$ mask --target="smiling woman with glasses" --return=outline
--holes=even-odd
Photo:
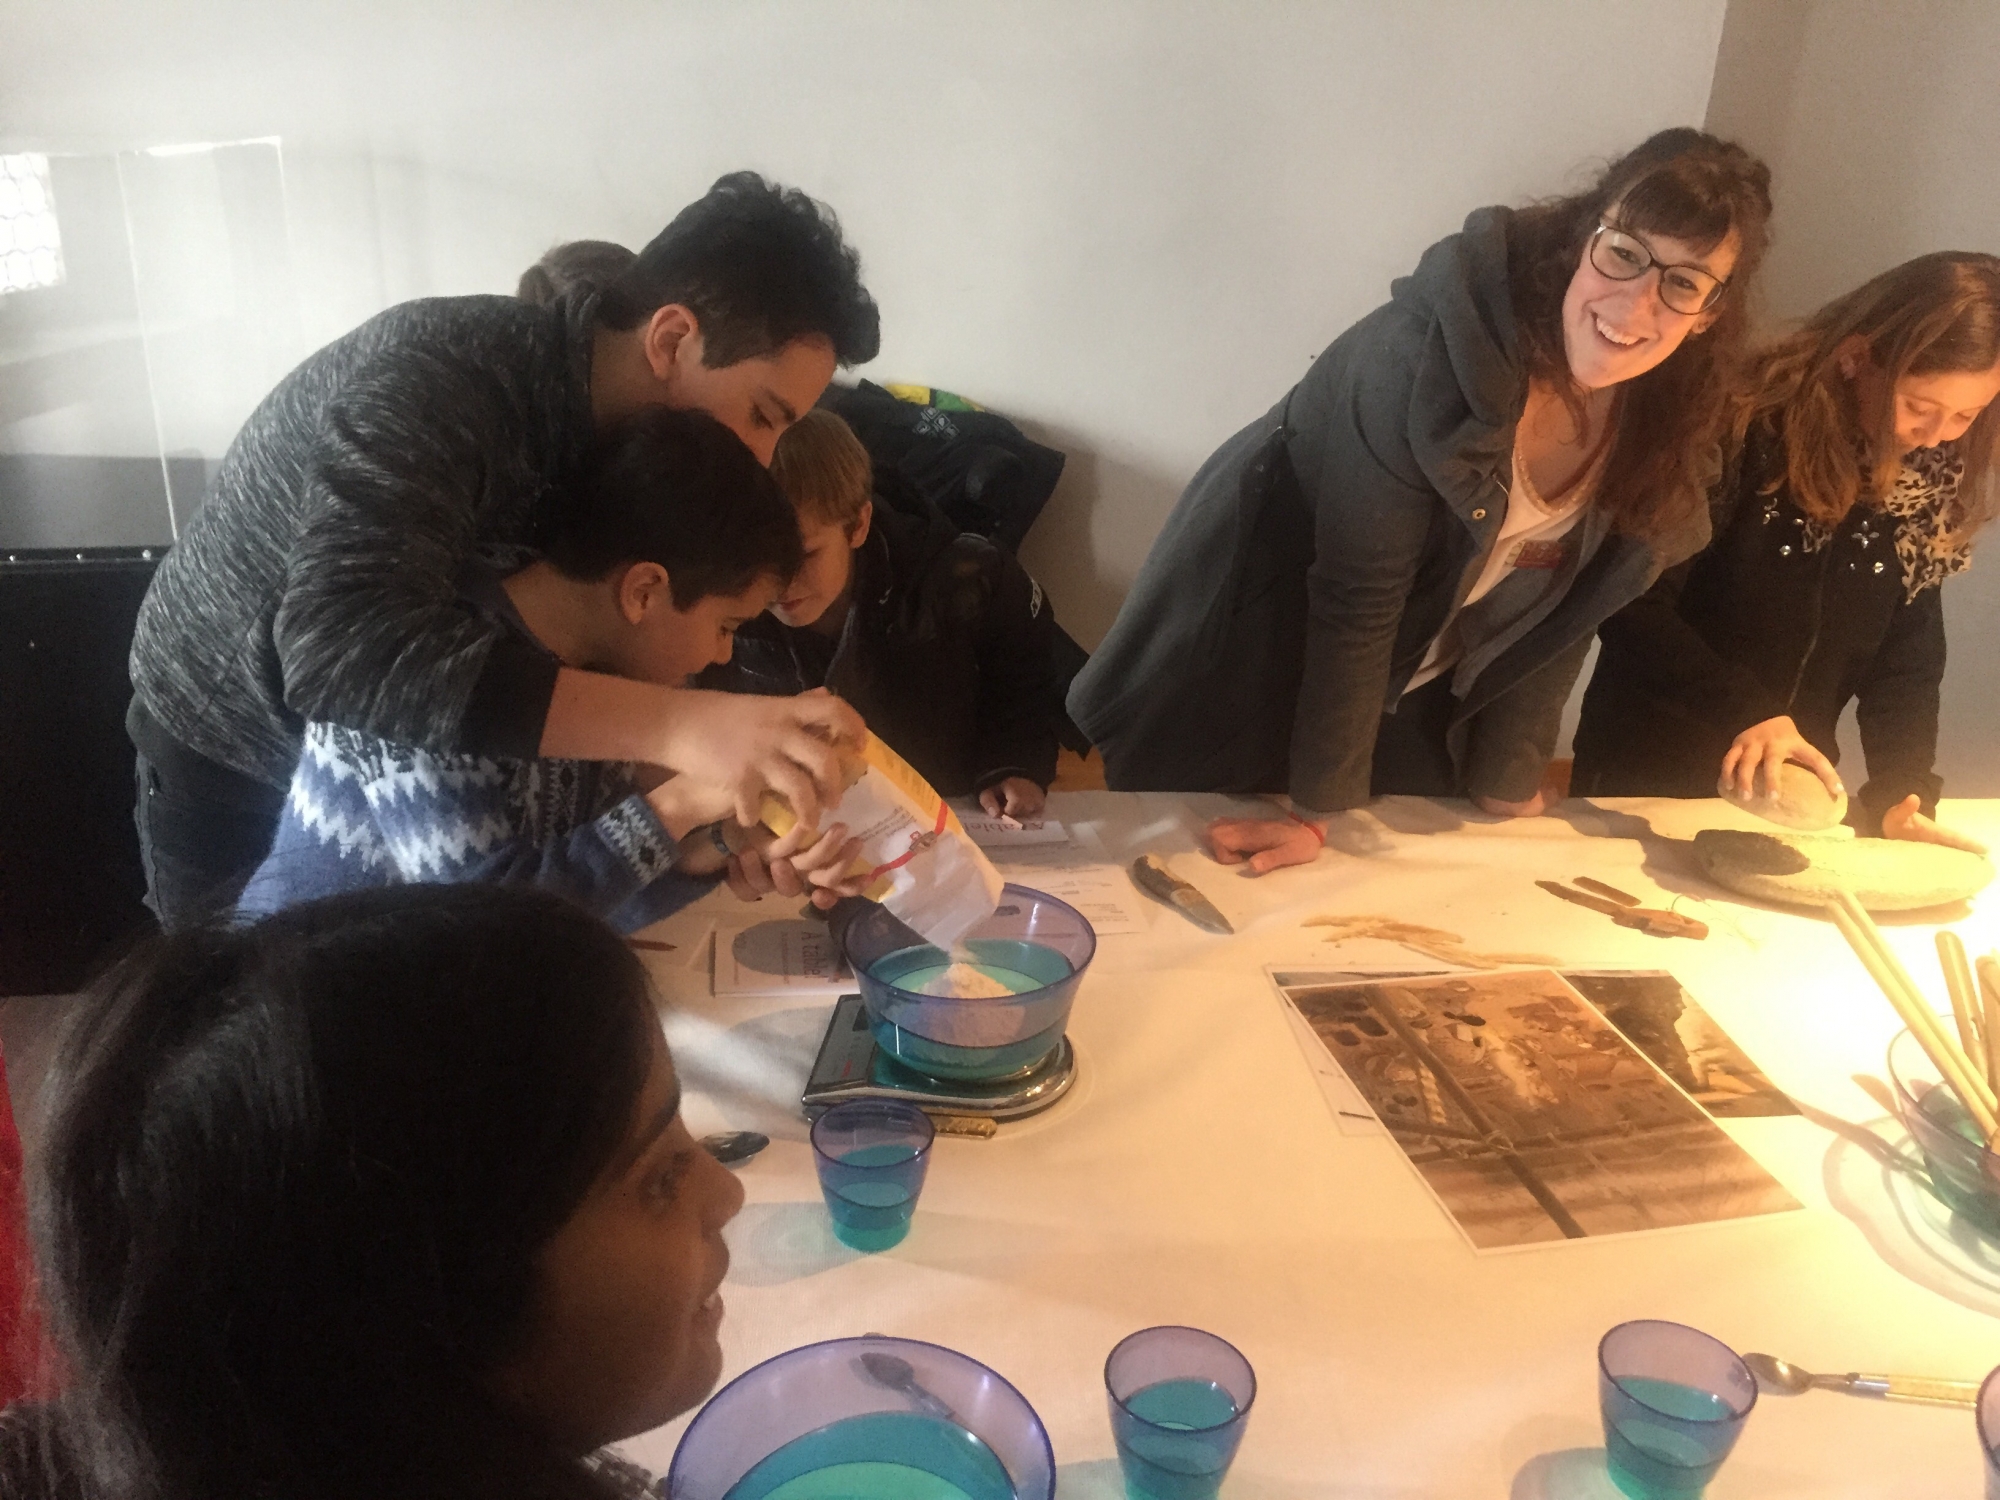
[[[1071,690],[1070,714],[1101,749],[1112,789],[1288,793],[1285,819],[1222,820],[1208,831],[1215,857],[1259,872],[1319,855],[1329,815],[1385,793],[1471,798],[1495,815],[1535,815],[1564,703],[1598,623],[1707,541],[1706,499],[1746,324],[1743,293],[1763,254],[1769,208],[1767,170],[1740,148],[1689,128],[1663,131],[1610,165],[1588,192],[1519,209],[1481,208],[1391,288],[1390,301],[1343,334],[1266,416],[1226,442],[1197,473],[1161,532],[1110,633]]]
[[[1995,451],[2000,425],[2000,257],[1941,251],[1893,268],[1833,302],[1757,356],[1734,420],[1732,461],[1714,497],[1716,541],[1603,626],[1601,656],[1583,705],[1573,786],[1582,794],[1709,797],[1721,779],[1742,796],[1768,789],[1787,760],[1809,767],[1839,795],[1837,723],[1853,702],[1868,776],[1856,793],[1848,819],[1862,833],[1971,846],[1933,820],[1942,784],[1934,769],[1946,646],[1940,584],[1970,564],[1972,539],[1997,508]]]

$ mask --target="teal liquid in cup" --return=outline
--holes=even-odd
[[[1113,1426],[1129,1500],[1212,1500],[1233,1456],[1238,1434],[1232,1431],[1225,1441],[1203,1431],[1224,1427],[1238,1414],[1235,1402],[1218,1384],[1204,1379],[1176,1379],[1153,1384],[1134,1393],[1122,1403],[1131,1416],[1141,1419]]]
[[[1608,1465],[1612,1479],[1623,1493],[1637,1500],[1689,1500],[1701,1494],[1720,1467],[1726,1454],[1716,1454],[1711,1444],[1660,1421],[1650,1420],[1646,1411],[1633,1404],[1606,1424]],[[1713,1393],[1667,1381],[1627,1376],[1619,1384],[1633,1399],[1670,1416],[1703,1423],[1727,1421],[1733,1414],[1730,1404]]]
[[[730,1488],[724,1500],[1016,1500],[1016,1492],[1004,1466],[984,1440],[958,1424],[918,1413],[888,1412],[843,1419],[793,1440],[760,1461]]]
[[[905,1238],[912,1218],[915,1194],[906,1184],[892,1180],[846,1182],[825,1194],[836,1237],[852,1248],[869,1252],[890,1248]],[[912,1147],[893,1143],[862,1147],[839,1156],[841,1165],[866,1168],[885,1167],[911,1160],[918,1154]]]

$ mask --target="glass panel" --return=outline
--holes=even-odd
[[[117,162],[111,155],[46,157],[64,275],[58,283],[0,293],[0,549],[148,545],[170,540],[172,530],[145,360]]]
[[[53,212],[53,262],[51,283],[0,292],[0,549],[142,546],[169,542],[195,512],[208,480],[245,416],[304,352],[290,249],[281,147],[274,139],[88,155],[48,154],[40,191]],[[34,195],[10,166],[0,204],[25,211]],[[0,273],[11,275],[11,251],[0,255]],[[49,236],[39,219],[31,232],[38,241]]]

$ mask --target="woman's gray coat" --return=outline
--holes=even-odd
[[[1332,812],[1368,801],[1376,732],[1472,581],[1506,515],[1514,433],[1528,390],[1507,281],[1508,209],[1484,208],[1424,254],[1414,274],[1393,283],[1390,301],[1340,335],[1278,406],[1225,443],[1198,471],[1160,533],[1109,634],[1072,686],[1067,708],[1104,756],[1109,786],[1133,790],[1287,792],[1305,808]],[[1505,632],[1460,694],[1448,741],[1467,792],[1513,801],[1530,798],[1553,751],[1562,710],[1599,622],[1644,592],[1660,571],[1706,544],[1706,506],[1693,504],[1678,532],[1652,541],[1612,532],[1595,540],[1566,592],[1510,638]]]

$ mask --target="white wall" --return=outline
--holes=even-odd
[[[1773,315],[1795,318],[1900,261],[1941,248],[2000,252],[2000,108],[2000,7],[1991,0],[1730,0],[1707,125],[1761,153],[1774,170],[1776,240],[1766,268],[1766,297]],[[1939,761],[1950,795],[2000,796],[2000,572],[1991,540],[1973,570],[1947,584],[1944,593],[1950,650]],[[1859,751],[1850,732],[1843,763]]]
[[[571,0],[567,3],[258,0],[69,1],[10,7],[0,59],[0,146],[74,151],[280,135],[305,340],[316,345],[390,301],[422,294],[504,289],[550,242],[583,235],[642,241],[720,172],[748,165],[804,186],[840,210],[885,313],[885,347],[870,376],[931,382],[988,402],[1071,455],[1063,486],[1025,549],[1068,623],[1088,642],[1099,637],[1179,488],[1214,444],[1275,401],[1321,347],[1473,206],[1568,189],[1582,166],[1705,111],[1724,0],[1353,0],[1033,0],[954,6],[920,0]]]

